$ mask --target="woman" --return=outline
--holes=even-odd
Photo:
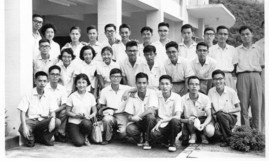
[[[93,125],[92,118],[96,116],[97,111],[96,106],[96,102],[94,96],[86,90],[88,88],[86,87],[90,85],[90,82],[86,74],[80,74],[76,76],[74,84],[75,86],[75,91],[69,96],[66,109],[67,111],[67,116],[69,116],[68,125],[68,132],[72,143],[76,146],[89,145],[89,139],[88,137],[91,133]]]

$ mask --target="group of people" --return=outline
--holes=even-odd
[[[115,24],[107,24],[104,28],[108,41],[102,43],[98,42],[98,33],[95,26],[88,26],[87,31],[89,42],[80,42],[81,31],[79,27],[75,26],[70,29],[71,42],[61,47],[53,40],[56,30],[53,24],[46,24],[42,26],[43,16],[33,14],[33,38],[34,42],[33,51],[33,66],[35,86],[32,91],[24,97],[18,106],[20,112],[21,124],[19,131],[26,146],[34,146],[36,141],[50,146],[54,145],[54,140],[64,142],[68,139],[76,146],[88,145],[92,142],[91,137],[93,127],[97,117],[102,120],[103,125],[102,140],[103,145],[110,143],[114,138],[134,143],[146,150],[157,144],[165,144],[170,152],[176,151],[176,137],[182,131],[182,144],[192,144],[198,141],[208,145],[210,138],[218,137],[221,142],[220,146],[228,146],[228,140],[237,121],[237,112],[241,111],[241,124],[263,131],[264,125],[264,40],[253,43],[253,30],[247,26],[242,26],[239,31],[243,44],[236,48],[226,43],[230,30],[225,26],[219,26],[215,29],[210,27],[204,29],[204,41],[197,43],[192,39],[194,29],[190,24],[186,24],[181,27],[182,44],[168,39],[169,31],[169,24],[164,22],[159,23],[158,28],[160,39],[156,42],[152,42],[153,29],[148,26],[141,28],[142,44],[130,39],[131,29],[129,25],[123,24],[119,27],[120,41],[115,36],[116,28]],[[252,123],[249,119],[249,108],[251,106]],[[216,35],[217,44],[212,45]]]

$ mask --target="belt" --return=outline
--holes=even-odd
[[[238,72],[237,74],[252,73],[259,73],[260,75],[261,71],[242,71],[244,72]]]

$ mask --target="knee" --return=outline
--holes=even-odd
[[[180,124],[180,120],[179,120],[175,118],[172,119],[168,122],[173,126],[181,125]]]
[[[61,120],[57,118],[55,120],[55,127],[58,127],[56,128],[60,127],[61,123]]]
[[[84,119],[83,121],[82,119],[81,126],[87,128],[91,128],[92,126],[92,122],[89,120]]]
[[[113,122],[113,116],[107,115],[105,116],[104,116],[102,120],[104,122],[102,123],[108,124]]]
[[[126,134],[130,136],[134,135],[136,132],[137,134],[137,130],[136,126],[135,126],[131,124],[132,125],[128,125],[126,128]]]
[[[212,137],[214,135],[215,129],[213,125],[213,123],[212,125],[211,123],[207,125],[204,130],[204,134],[208,137]]]
[[[161,133],[160,132],[155,130],[156,131],[151,131],[150,135],[152,139],[156,139],[160,137],[161,135]]]
[[[76,147],[80,147],[84,145],[84,141],[82,140],[77,140],[73,141],[73,143]]]
[[[154,114],[149,114],[145,116],[145,118],[147,122],[152,121],[156,120],[155,119],[155,118]]]

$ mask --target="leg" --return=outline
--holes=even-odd
[[[130,124],[126,127],[126,131],[127,137],[131,138],[132,139],[137,143],[140,141],[140,135],[142,131],[140,129],[136,123],[132,123]]]
[[[113,116],[109,115],[105,115],[102,120],[103,124],[104,132],[103,130],[103,135],[104,141],[110,141],[112,139],[113,131],[113,127],[115,124],[115,118]]]
[[[83,145],[84,145],[85,141],[85,139],[83,135],[80,131],[79,125],[71,123],[68,123],[68,128],[67,130],[72,143],[76,146],[79,147]]]
[[[119,114],[115,114],[116,121],[118,126],[118,128],[117,132],[120,139],[122,139],[126,137],[126,128],[128,121],[128,114],[126,113],[117,113]]]
[[[176,119],[171,119],[168,124],[168,130],[169,128],[168,133],[169,134],[168,137],[171,145],[174,145],[175,143],[175,139],[177,135],[181,130],[181,124],[180,120]]]
[[[83,135],[85,135],[89,136],[91,134],[92,130],[92,121],[84,119],[83,119],[79,125],[80,130]]]
[[[66,110],[63,110],[61,111],[57,114],[57,118],[61,120],[61,124],[58,129],[58,133],[62,135],[63,136],[67,135],[65,134],[66,132],[66,125],[67,121]]]
[[[149,114],[143,117],[141,122],[140,125],[141,126],[143,131],[145,134],[145,141],[150,141],[150,133],[153,128],[156,124],[157,123],[156,120],[155,116],[153,114]]]
[[[28,147],[33,147],[35,144],[35,137],[34,139],[33,129],[38,121],[36,120],[26,120],[26,125],[30,132],[30,134],[29,139],[28,139],[23,136],[23,132],[22,125],[20,125],[19,130],[19,132],[21,136],[23,144]]]

